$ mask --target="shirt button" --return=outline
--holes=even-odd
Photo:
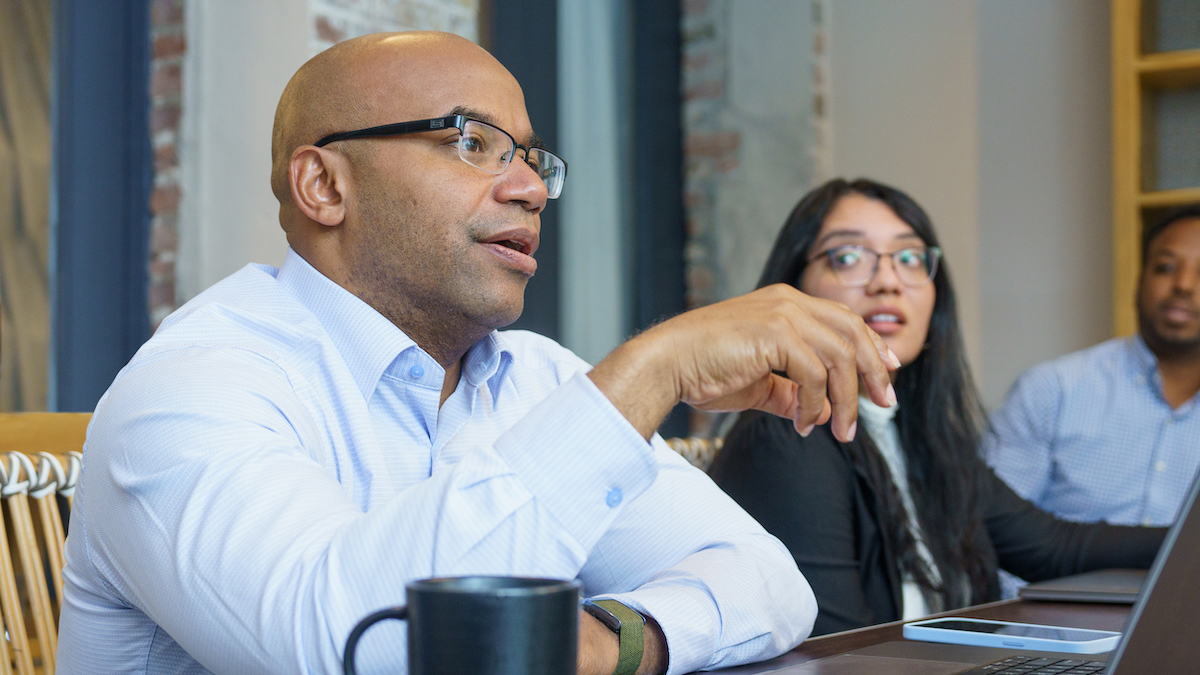
[[[424,369],[419,365],[413,365],[409,372],[410,376],[414,379],[420,379],[424,374]]]
[[[610,508],[614,508],[622,502],[623,498],[622,492],[620,488],[614,487],[608,491],[606,498],[606,503]]]
[[[1150,527],[1154,522],[1148,517],[1147,517],[1143,519],[1142,524],[1144,526]]]
[[[1167,463],[1162,460],[1158,460],[1155,465],[1155,470],[1159,472],[1164,472],[1167,468]]]

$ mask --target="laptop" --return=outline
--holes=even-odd
[[[1108,655],[1086,655],[1001,649],[910,641],[890,642],[776,670],[758,671],[775,675],[861,675],[867,673],[885,673],[891,675],[1006,675],[1010,672],[1099,675],[1200,674],[1200,505],[1197,498],[1200,491],[1200,476],[1196,476],[1178,521],[1171,527],[1129,615],[1118,646]]]
[[[1021,598],[1028,600],[1130,604],[1134,604],[1139,596],[1147,575],[1147,570],[1123,569],[1103,569],[1041,582],[1032,583],[1021,587],[1018,592]]]

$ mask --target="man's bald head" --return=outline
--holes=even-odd
[[[284,90],[274,127],[272,188],[280,202],[279,218],[290,245],[312,267],[374,308],[447,368],[490,331],[513,322],[522,311],[525,286],[534,271],[541,212],[548,198],[546,181],[525,161],[513,162],[497,174],[462,159],[461,130],[452,126],[408,134],[340,140],[319,148],[313,145],[328,134],[460,114],[499,128],[527,147],[538,144],[520,86],[508,71],[486,51],[463,38],[441,33],[398,33],[367,36],[338,44],[304,64]]]
[[[422,105],[428,91],[452,71],[476,78],[482,87],[494,77],[505,78],[515,85],[515,80],[498,61],[478,45],[453,34],[433,32],[404,32],[367,35],[340,43],[319,54],[303,65],[290,81],[282,94],[275,117],[272,141],[272,189],[282,206],[291,200],[288,173],[291,156],[297,147],[310,144],[331,133],[441,115],[447,112]],[[402,120],[396,116],[410,114]]]

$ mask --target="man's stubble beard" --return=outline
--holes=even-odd
[[[1158,330],[1155,317],[1161,315],[1161,309],[1156,307],[1156,312],[1148,313],[1140,300],[1138,306],[1138,316],[1139,332],[1147,345],[1160,358],[1176,358],[1185,357],[1200,358],[1200,331],[1191,337],[1177,338],[1163,333]]]
[[[519,318],[524,298],[515,311],[497,312],[501,305],[488,291],[486,280],[473,276],[469,250],[482,228],[452,224],[436,224],[432,227],[419,227],[412,222],[410,214],[393,200],[372,191],[362,193],[360,216],[362,226],[355,253],[356,264],[349,274],[359,296],[428,351],[432,349],[459,350],[462,343],[472,344],[492,330],[506,326]],[[419,241],[420,237],[448,230],[463,233],[463,249],[433,245],[444,240]]]

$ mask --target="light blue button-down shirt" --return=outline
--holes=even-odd
[[[373,610],[404,603],[404,583],[425,576],[497,574],[581,579],[587,595],[606,594],[654,617],[668,638],[671,674],[768,658],[806,638],[816,615],[815,599],[785,548],[656,436],[648,445],[585,375],[588,365],[549,339],[521,331],[490,334],[467,353],[458,387],[441,407],[438,403],[445,370],[390,322],[289,251],[281,269],[251,265],[210,289],[172,315],[117,378],[98,406],[89,433],[70,526],[58,659],[60,673],[339,673],[342,648],[354,623]],[[387,621],[368,632],[359,649],[360,672],[392,672],[406,662],[404,624]]]
[[[992,416],[993,434],[986,441],[987,460],[1017,493],[1046,510],[1071,520],[1132,525],[1167,525],[1173,522],[1200,465],[1200,408],[1195,397],[1175,410],[1164,400],[1157,361],[1140,337],[1116,339],[1035,367],[1019,378],[1002,407]]]

